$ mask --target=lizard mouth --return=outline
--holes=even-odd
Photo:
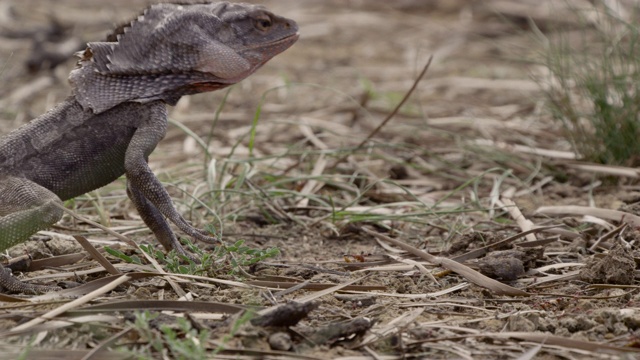
[[[299,31],[295,33],[276,40],[266,43],[251,45],[246,46],[244,50],[251,50],[255,49],[275,46],[280,45],[285,43],[289,43],[292,44],[298,40],[300,36],[300,35]]]

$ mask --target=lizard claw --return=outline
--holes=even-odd
[[[174,223],[178,228],[186,234],[198,240],[206,243],[215,244],[222,244],[218,237],[205,230],[199,229],[194,227],[190,224],[185,219],[178,215],[178,217]]]
[[[221,244],[221,242],[217,236],[212,236],[207,232],[199,229],[193,228],[192,227],[193,232],[188,234],[197,240],[207,243],[216,244]]]

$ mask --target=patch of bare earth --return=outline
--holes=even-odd
[[[159,358],[179,358],[177,344],[196,344],[214,358],[373,359],[427,358],[434,359],[631,359],[639,356],[640,316],[637,272],[640,187],[636,169],[585,166],[574,154],[545,109],[539,86],[531,77],[544,77],[544,67],[531,60],[542,51],[541,37],[587,32],[596,24],[585,20],[575,8],[590,10],[594,5],[586,1],[292,1],[267,1],[268,8],[300,22],[301,41],[245,81],[229,90],[183,98],[169,113],[175,124],[150,158],[151,167],[167,187],[180,211],[199,227],[212,223],[228,245],[240,240],[251,249],[279,248],[280,254],[252,265],[233,267],[232,254],[217,256],[209,269],[194,276],[170,275],[124,241],[128,239],[160,248],[127,199],[122,180],[66,204],[74,213],[108,227],[110,233],[68,215],[55,227],[10,250],[10,256],[32,255],[37,270],[20,276],[35,282],[68,286],[60,294],[0,296],[0,358],[28,352],[27,358],[122,358],[122,349]],[[70,92],[66,79],[75,62],[68,55],[78,43],[101,40],[113,25],[133,18],[148,2],[144,1],[0,1],[0,132],[6,133],[62,101]],[[130,264],[109,255],[110,272],[90,257],[71,235],[85,236],[102,254],[104,245],[141,258],[141,264]],[[375,130],[407,93],[432,54],[432,64],[404,106],[379,130]],[[59,50],[64,42],[70,49],[60,63],[41,46]],[[614,2],[631,18],[636,1]],[[141,325],[135,314],[149,309],[155,317]],[[258,108],[261,113],[252,139],[252,125]],[[177,321],[185,316],[191,332]],[[178,335],[168,340],[167,327]]]

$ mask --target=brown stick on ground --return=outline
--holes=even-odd
[[[393,110],[372,132],[362,141],[355,147],[354,152],[361,148],[370,140],[397,114],[400,109],[409,98],[417,87],[418,84],[426,74],[434,56],[430,56],[427,63],[423,69],[414,82],[412,86],[403,98]],[[335,161],[328,169],[333,169],[348,158],[349,154],[347,154]]]

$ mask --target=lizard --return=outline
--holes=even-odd
[[[295,21],[276,15],[259,5],[219,2],[198,4],[173,4],[165,3],[152,5],[133,21],[118,29],[103,42],[90,42],[84,51],[79,53],[80,60],[69,76],[72,91],[68,98],[42,115],[0,138],[0,252],[25,241],[33,234],[54,224],[62,218],[64,201],[101,187],[125,175],[127,194],[142,219],[165,249],[187,255],[170,226],[169,221],[186,235],[203,242],[218,243],[217,237],[194,227],[177,212],[168,193],[148,166],[148,157],[165,134],[168,126],[167,105],[175,105],[182,96],[221,89],[236,83],[250,75],[272,58],[294,44],[300,36]],[[58,287],[28,284],[13,277],[8,270],[0,265],[0,287],[12,292],[46,292]]]

